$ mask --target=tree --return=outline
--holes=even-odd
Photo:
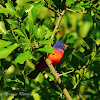
[[[83,100],[87,99],[91,99],[96,100],[100,99],[100,89],[99,85],[100,79],[100,74],[99,70],[100,62],[100,33],[99,35],[100,30],[99,25],[100,27],[100,5],[99,0],[59,0],[23,0],[19,1],[19,0],[14,1],[8,0],[7,1],[1,0],[0,5],[0,87],[0,95],[2,99],[9,99],[11,100],[16,98],[20,100],[23,99],[45,100],[60,100],[58,99],[65,100],[66,98],[66,94],[69,94],[73,100],[81,99]],[[42,56],[46,57],[47,53],[53,53],[53,49],[52,44],[60,39],[68,44],[69,44],[69,48],[66,49],[61,64],[57,65],[55,69],[51,68],[54,67],[49,63],[48,59],[46,59],[46,63],[48,64],[49,68],[44,70],[46,71],[39,75],[34,81],[26,77],[27,73],[34,69],[36,64]],[[54,72],[56,68],[57,73],[51,74],[49,69],[50,67]],[[68,93],[62,91],[64,87],[68,90]],[[63,82],[60,85],[59,79]],[[55,82],[58,81],[59,85]],[[41,74],[46,74],[44,76]]]

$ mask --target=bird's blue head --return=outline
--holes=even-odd
[[[63,49],[64,50],[66,46],[66,45],[63,41],[59,41],[57,42],[52,46],[56,49]]]

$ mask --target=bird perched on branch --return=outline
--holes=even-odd
[[[54,54],[49,54],[48,57],[50,61],[51,61],[53,66],[55,66],[60,63],[63,57],[64,51],[67,45],[62,41],[59,41],[57,42],[53,45],[54,49]],[[40,73],[43,69],[48,68],[47,64],[46,64],[44,59],[42,59],[41,62],[36,65],[36,69],[29,73],[27,76],[28,77],[32,79],[35,79],[39,73],[39,71]]]

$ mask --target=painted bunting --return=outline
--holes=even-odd
[[[54,54],[49,54],[48,57],[50,61],[51,61],[53,66],[55,66],[60,63],[63,57],[64,51],[66,46],[64,42],[63,41],[59,41],[57,42],[53,45],[54,49]],[[35,79],[39,73],[39,71],[40,73],[43,69],[48,68],[48,67],[45,62],[43,58],[41,61],[41,62],[36,65],[36,69],[29,73],[27,76],[28,77],[32,79]]]

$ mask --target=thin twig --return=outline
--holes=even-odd
[[[76,70],[71,70],[73,71],[69,71],[65,73],[59,74],[59,77],[73,72]]]
[[[46,5],[49,9],[55,12],[60,14],[61,16],[61,13],[50,6],[48,5]]]
[[[74,10],[67,8],[65,9],[72,12],[80,13],[78,14],[83,14],[83,12],[74,11]]]
[[[59,77],[65,75],[76,71],[81,69],[85,69],[87,67],[85,66],[84,66],[81,68],[69,71],[65,73],[59,74]]]

